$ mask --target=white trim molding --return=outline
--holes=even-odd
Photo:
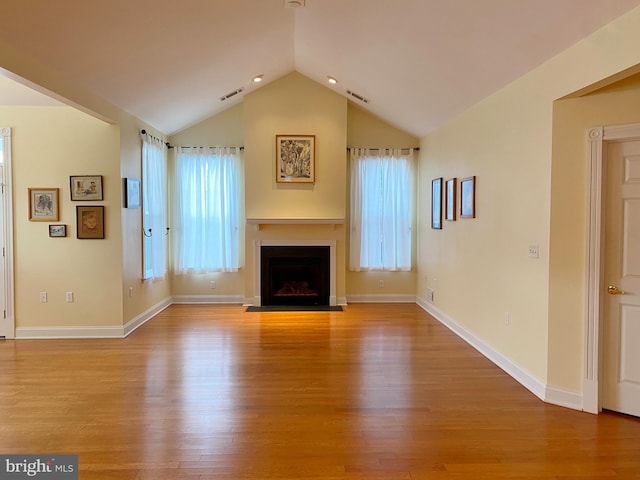
[[[531,373],[496,350],[462,326],[431,303],[422,298],[418,297],[416,303],[424,310],[462,339],[536,396],[543,401],[565,407],[580,410],[582,403],[582,397],[580,393],[567,391],[546,385]]]
[[[128,322],[123,326],[73,326],[51,327],[17,327],[15,339],[81,339],[104,338],[124,338],[151,319],[156,315],[171,305],[171,299],[167,298],[148,309],[144,312]]]
[[[240,295],[174,295],[172,304],[237,304],[241,305],[244,304],[245,300],[244,296]]]
[[[143,325],[148,321],[167,308],[172,304],[171,298],[166,298],[166,299],[156,304],[126,323],[124,326],[123,336],[126,337],[138,328]]]
[[[602,373],[600,368],[602,356],[603,280],[604,237],[603,212],[605,202],[603,181],[606,165],[605,150],[607,142],[636,139],[640,138],[640,124],[629,124],[590,128],[587,133],[588,150],[587,230],[585,268],[586,273],[585,286],[584,367],[582,406],[583,411],[597,414],[601,409],[600,381]]]
[[[362,295],[348,295],[346,299],[348,303],[416,303],[416,295],[396,294],[364,294]]]
[[[81,339],[104,338],[124,338],[124,326],[98,326],[94,327],[88,326],[62,326],[60,327],[16,327],[16,339]]]

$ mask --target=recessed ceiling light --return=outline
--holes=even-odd
[[[263,79],[263,74],[261,74],[254,77],[253,80],[254,83],[258,83],[262,81]]]
[[[329,83],[334,85],[338,83],[338,82],[334,77],[330,76],[327,77]]]
[[[286,8],[293,8],[304,7],[305,5],[305,0],[284,0],[284,4]]]

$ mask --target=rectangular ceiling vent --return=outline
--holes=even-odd
[[[369,99],[366,98],[350,90],[347,90],[347,93],[351,96],[362,102],[366,104],[370,103]]]
[[[221,101],[224,101],[244,91],[244,89],[245,88],[241,87],[221,97],[220,98]]]

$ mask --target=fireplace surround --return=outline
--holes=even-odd
[[[255,240],[255,284],[254,289],[256,296],[253,303],[256,306],[281,305],[325,305],[336,306],[336,240]]]

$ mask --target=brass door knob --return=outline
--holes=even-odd
[[[620,290],[614,285],[609,285],[607,290],[609,294],[614,295],[621,295],[625,293],[624,291]]]

